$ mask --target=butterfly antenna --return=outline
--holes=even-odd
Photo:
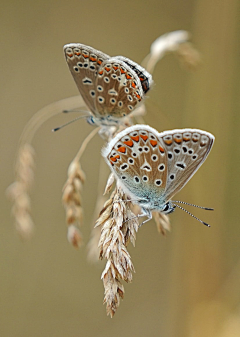
[[[68,122],[67,123],[53,129],[52,128],[52,132],[55,132],[72,123],[80,119],[89,117],[89,115],[85,116],[81,116],[74,119]]]
[[[191,216],[203,224],[208,227],[212,227],[210,225],[203,221],[198,218],[182,207],[178,205],[173,203],[174,206],[179,208],[184,211]]]
[[[72,109],[68,110],[64,110],[61,112],[66,114],[67,113],[73,112],[77,112],[80,113],[78,112],[82,113],[80,112],[85,113],[89,113],[89,111],[80,109],[79,110],[75,109]]]
[[[193,204],[187,203],[188,202],[178,201],[174,201],[172,202],[179,203],[191,206],[202,209],[207,210],[215,210],[212,208],[204,207]]]

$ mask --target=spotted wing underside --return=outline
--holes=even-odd
[[[165,191],[165,197],[166,201],[170,200],[176,193],[180,191],[204,162],[208,155],[212,147],[214,140],[214,136],[207,132],[201,130],[191,129],[185,129],[181,130],[174,130],[161,133],[159,138],[161,139],[167,152],[167,158],[168,176]]]
[[[72,43],[64,46],[64,52],[67,63],[70,71],[73,77],[79,91],[83,99],[90,110],[93,114],[97,114],[95,103],[95,97],[91,96],[90,92],[95,89],[95,82],[97,75],[98,70],[104,60],[110,59],[110,56],[99,51],[91,47],[78,43]]]
[[[154,199],[160,198],[166,187],[167,175],[167,158],[162,141],[158,139],[158,132],[151,128],[151,132],[143,126],[140,126],[138,130],[134,126],[134,130],[127,133],[123,132],[124,136],[117,140],[108,150],[107,159],[109,165],[124,186],[131,192],[134,197],[147,200],[151,197]]]
[[[152,77],[150,73],[149,73],[142,67],[138,64],[131,60],[123,56],[118,56],[114,57],[116,58],[123,61],[126,64],[136,73],[139,78],[141,82],[142,88],[145,95],[149,90],[151,87],[153,80],[152,82]]]
[[[128,115],[134,110],[143,97],[143,92],[140,80],[135,72],[128,66],[124,62],[114,58],[109,59],[104,61],[99,68],[97,76],[95,80],[95,92],[91,91],[93,95],[95,95],[97,117],[109,116],[109,118],[120,118]]]

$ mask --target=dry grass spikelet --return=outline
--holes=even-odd
[[[173,53],[179,56],[180,60],[186,68],[191,69],[195,69],[201,62],[201,58],[198,52],[189,41],[191,37],[187,31],[182,30],[178,30],[162,35],[155,40],[151,45],[150,52],[144,60],[143,64],[147,71],[151,73],[153,72],[156,65],[166,54]]]
[[[33,230],[33,223],[30,212],[30,201],[29,192],[32,186],[34,178],[34,151],[31,145],[26,142],[19,150],[15,170],[16,178],[15,182],[8,187],[6,193],[9,199],[13,201],[12,213],[15,219],[15,225],[18,232],[20,236],[24,239],[28,239],[31,237]]]
[[[80,163],[74,160],[70,165],[68,171],[68,178],[63,189],[63,194],[62,199],[66,212],[66,220],[68,227],[68,232],[67,236],[69,241],[75,248],[79,248],[82,241],[82,237],[80,232],[78,228],[82,223],[82,218],[83,212],[81,198],[81,193],[82,185],[85,180],[85,175],[81,168]]]
[[[81,168],[80,161],[81,157],[90,141],[96,134],[100,129],[100,127],[96,128],[86,137],[81,145],[79,150],[69,166],[68,173],[68,178],[63,188],[63,194],[62,199],[66,212],[66,220],[68,227],[68,232],[67,236],[68,240],[75,248],[79,248],[82,242],[82,236],[80,231],[78,228],[82,223],[83,215],[83,211],[81,198],[81,194],[82,186],[85,180],[85,174]]]
[[[189,70],[196,70],[196,69],[202,62],[201,56],[200,54],[194,47],[191,43],[187,42],[180,44],[177,50],[176,49],[176,54],[179,58],[183,66]]]
[[[132,282],[132,274],[134,271],[134,267],[132,263],[131,258],[127,250],[127,244],[131,241],[134,245],[138,228],[138,221],[136,217],[133,213],[130,208],[131,203],[121,189],[116,187],[110,198],[105,204],[96,223],[96,226],[101,226],[101,234],[99,242],[100,255],[100,259],[106,258],[107,262],[101,277],[102,278],[105,291],[104,303],[106,303],[106,310],[108,315],[113,316],[120,304],[120,300],[124,295],[124,288],[121,281]]]
[[[171,229],[170,223],[169,216],[160,212],[153,211],[152,214],[157,226],[157,228],[160,233],[165,236],[167,231],[170,231]]]

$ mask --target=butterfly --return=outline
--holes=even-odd
[[[75,81],[79,91],[82,97],[90,111],[91,115],[88,119],[89,124],[105,125],[107,126],[119,124],[121,118],[129,115],[140,103],[150,88],[152,83],[152,76],[146,70],[136,63],[129,59],[122,56],[111,57],[89,46],[77,43],[72,43],[64,46],[64,52],[68,66]]]
[[[190,179],[203,163],[207,157],[214,143],[214,136],[208,132],[196,129],[177,129],[160,133],[152,127],[145,125],[137,125],[126,128],[116,135],[107,145],[102,152],[104,158],[117,179],[118,184],[131,199],[135,203],[141,207],[142,214],[138,216],[146,216],[149,218],[145,222],[152,218],[151,211],[157,211],[167,214],[173,212],[176,207],[182,208],[172,203],[170,199],[185,186]],[[201,223],[207,224],[198,219]]]

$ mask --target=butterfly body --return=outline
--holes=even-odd
[[[193,129],[172,130],[159,133],[154,129],[146,125],[135,125],[122,131],[114,137],[104,149],[102,153],[107,163],[117,178],[118,183],[129,196],[136,203],[141,207],[143,211],[149,215],[150,211],[159,211],[165,213],[170,213],[175,209],[170,200],[189,180],[202,164],[205,160],[214,142],[214,136],[207,132],[201,130]]]
[[[89,122],[93,124],[104,125],[115,125],[119,123],[121,119],[127,116],[137,107],[144,97],[145,93],[149,90],[152,82],[152,78],[150,74],[136,63],[126,58],[120,56],[112,57],[86,45],[75,43],[64,45],[64,51],[67,63],[80,93],[89,109],[91,114]]]

